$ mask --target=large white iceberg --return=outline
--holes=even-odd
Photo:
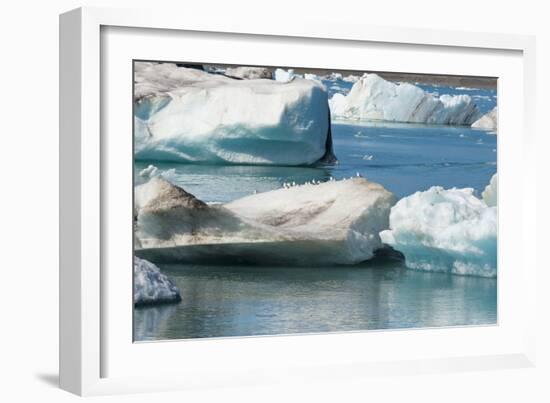
[[[395,201],[394,196],[380,185],[360,178],[289,187],[248,196],[223,205],[207,205],[182,189],[159,177],[154,177],[147,183],[136,187],[135,192],[137,255],[156,261],[194,261],[219,259],[226,262],[232,259],[254,263],[311,265],[328,264],[353,264],[372,258],[375,250],[383,246],[378,233],[388,227],[389,212]]]
[[[492,133],[496,134],[497,125],[497,121],[498,111],[496,106],[491,111],[484,115],[473,123],[471,126],[472,128],[476,128],[488,130],[492,131]]]
[[[380,235],[383,242],[404,253],[407,267],[420,270],[489,277],[497,277],[497,206],[488,207],[486,203],[474,196],[474,189],[444,189],[440,187],[433,187],[426,191],[416,193],[400,200],[391,210],[389,230],[382,231]]]
[[[337,118],[352,120],[375,120],[412,123],[463,125],[471,125],[481,115],[475,103],[469,95],[443,95],[437,98],[414,85],[407,83],[394,83],[387,81],[375,74],[364,74],[353,86],[348,95],[336,93],[329,101],[332,115]]]
[[[159,160],[200,163],[270,164],[281,165],[307,165],[322,161],[333,160],[327,93],[323,85],[315,81],[296,78],[289,82],[260,79],[240,80],[168,63],[135,63],[134,112],[135,158],[139,160]]]
[[[134,304],[137,306],[176,302],[181,301],[180,291],[172,281],[167,276],[163,274],[157,266],[146,260],[134,256]]]

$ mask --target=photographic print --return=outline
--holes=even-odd
[[[497,79],[493,77],[453,76],[407,72],[348,71],[294,66],[244,66],[155,61],[133,61],[133,144],[134,199],[133,224],[134,238],[133,312],[134,341],[301,334],[497,324]]]

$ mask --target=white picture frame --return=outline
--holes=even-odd
[[[528,206],[531,194],[526,191],[511,193],[512,188],[536,189],[535,165],[529,162],[536,149],[534,128],[535,40],[529,36],[317,23],[281,24],[277,22],[209,19],[157,10],[116,10],[97,8],[80,8],[60,16],[60,384],[63,389],[81,395],[91,395],[267,383],[364,376],[383,373],[390,375],[447,371],[529,367],[535,364],[535,297],[537,264],[534,253],[527,253],[527,246],[534,243],[528,236],[536,233],[536,212]],[[166,53],[175,42],[185,40],[200,58],[211,44],[232,38],[252,46],[306,45],[312,43],[333,48],[366,46],[372,52],[381,52],[380,61],[371,62],[371,70],[382,70],[400,52],[420,53],[427,59],[407,61],[419,73],[431,63],[435,72],[443,74],[490,75],[491,71],[502,72],[499,76],[499,191],[508,197],[499,199],[499,226],[508,230],[499,232],[499,324],[486,327],[363,332],[339,334],[214,339],[135,344],[127,336],[131,319],[131,293],[130,268],[125,275],[113,275],[111,259],[127,262],[132,253],[114,255],[109,239],[120,236],[122,249],[127,248],[132,229],[116,219],[128,205],[128,187],[119,186],[130,171],[130,164],[121,163],[116,172],[112,170],[114,153],[120,161],[131,160],[131,138],[107,136],[120,123],[122,132],[127,132],[131,102],[128,96],[126,106],[116,101],[126,96],[131,77],[118,87],[132,67],[120,64],[132,59],[175,60]],[[207,61],[220,63],[267,64],[274,53],[260,50],[246,57],[236,51],[235,60],[228,54],[219,54]],[[461,61],[465,54],[487,61],[470,69]],[[130,42],[138,34],[144,50],[138,54]],[[515,154],[520,152],[526,162],[522,167],[512,166]],[[113,118],[105,109],[107,105],[115,105],[122,118]],[[154,369],[154,373],[135,366],[138,361]],[[335,68],[350,67],[351,61],[342,60]],[[434,58],[434,52],[446,53],[448,60]],[[156,51],[145,51],[157,42]],[[517,271],[500,270],[513,265]],[[365,62],[357,59],[353,68]],[[199,46],[191,43],[203,40]]]

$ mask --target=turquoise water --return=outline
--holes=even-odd
[[[158,265],[181,289],[182,302],[176,305],[141,308],[134,311],[134,340],[154,340],[171,339],[352,331],[365,330],[495,324],[497,319],[497,280],[408,270],[401,261],[376,261],[360,265],[316,268],[216,265]],[[345,178],[359,174],[381,184],[400,198],[435,185],[446,187],[473,187],[479,195],[496,171],[497,150],[497,136],[467,127],[434,126],[403,124],[333,122],[332,129],[335,153],[339,162],[335,166],[297,167],[198,165],[140,161],[135,163],[135,179],[140,182],[139,171],[151,164],[164,171],[172,181],[206,202],[227,202],[254,193],[276,189],[289,182],[302,183],[313,180],[320,181]],[[496,92],[488,90],[461,91],[447,87],[422,87],[427,90],[441,94],[468,93],[479,98],[480,109],[485,112],[495,107]],[[329,92],[349,92],[350,82],[332,82]]]
[[[140,161],[135,164],[136,175],[150,163],[165,171],[174,170],[170,179],[205,202],[226,202],[257,192],[269,191],[280,187],[286,182],[304,183],[312,180],[325,181],[332,177],[338,179],[354,176],[358,173],[370,180],[380,183],[400,198],[435,185],[446,187],[472,187],[481,193],[496,170],[496,160],[497,136],[467,127],[377,123],[352,124],[344,122],[333,122],[334,150],[339,162],[333,166],[307,167],[245,166],[206,165],[167,163],[152,161]]]
[[[353,331],[376,329],[389,329],[496,324],[496,279],[492,279],[413,271],[403,268],[400,263],[377,263],[349,267],[299,268],[228,266],[160,265],[161,269],[180,287],[183,300],[180,304],[136,309],[134,313],[134,339],[142,341],[172,339]]]

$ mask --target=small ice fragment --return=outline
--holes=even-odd
[[[157,167],[153,165],[149,165],[149,166],[141,171],[140,170],[139,176],[143,177],[150,178],[156,175],[158,171],[158,169]]]

